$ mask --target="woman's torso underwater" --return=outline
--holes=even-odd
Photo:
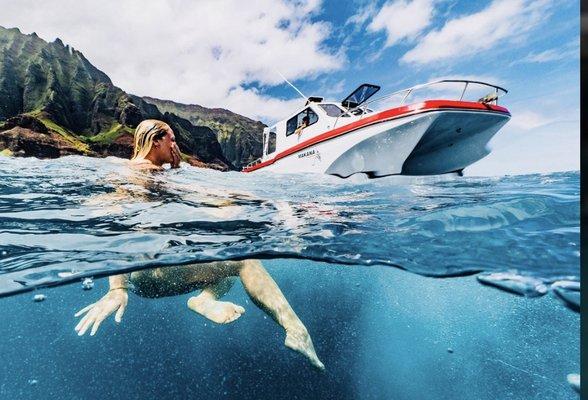
[[[214,282],[218,281],[219,277],[224,277],[240,267],[244,261],[221,261],[208,263],[177,266],[162,267],[143,270],[135,271],[130,274],[129,284],[129,289],[139,296],[149,298],[154,298],[186,294],[196,290],[200,290]]]

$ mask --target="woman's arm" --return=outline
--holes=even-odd
[[[92,337],[96,333],[101,323],[110,315],[116,311],[115,318],[115,323],[120,323],[128,302],[128,284],[129,274],[109,276],[109,291],[98,301],[84,308],[76,313],[74,317],[79,317],[85,314],[75,328],[79,336],[84,335],[89,328],[92,328],[90,334]]]
[[[120,275],[115,275],[109,276],[109,291],[115,290],[118,289],[122,289],[127,290],[128,288],[128,284],[129,274],[122,274]]]

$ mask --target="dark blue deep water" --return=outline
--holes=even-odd
[[[449,177],[365,179],[359,176],[346,180],[325,176],[223,173],[189,167],[154,174],[128,170],[123,160],[70,157],[49,161],[0,157],[0,296],[0,355],[0,399],[183,399],[187,398],[316,399],[578,399],[565,376],[579,372],[579,172],[493,178]],[[326,371],[314,371],[301,356],[283,347],[284,333],[249,300],[239,282],[224,299],[243,305],[247,312],[229,325],[216,325],[189,311],[185,304],[190,295],[150,299],[129,294],[129,306],[119,327],[109,317],[95,337],[76,336],[74,312],[104,295],[108,283],[99,277],[122,271],[218,260],[259,258],[308,329]],[[82,278],[94,277],[95,288],[82,291]],[[32,301],[38,293],[46,296],[43,302]]]

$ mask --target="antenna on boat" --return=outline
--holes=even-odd
[[[281,76],[284,81],[288,84],[302,97],[303,97],[306,102],[309,102],[309,98],[306,96],[295,86],[282,74],[277,70],[274,71]]]

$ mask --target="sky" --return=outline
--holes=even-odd
[[[510,92],[498,101],[512,112],[512,119],[491,142],[492,154],[466,170],[469,175],[495,175],[577,170],[580,164],[579,0],[382,0],[376,1],[354,0],[252,0],[245,2],[237,0],[124,0],[99,2],[87,0],[0,0],[0,26],[17,27],[24,33],[36,32],[43,39],[51,41],[58,37],[81,52],[126,92],[210,107],[221,107],[270,124],[292,113],[304,103],[299,95],[283,81],[282,75],[291,81],[305,94],[340,100],[361,83],[367,82],[381,85],[383,94],[441,78],[463,78],[480,80],[507,88]]]

